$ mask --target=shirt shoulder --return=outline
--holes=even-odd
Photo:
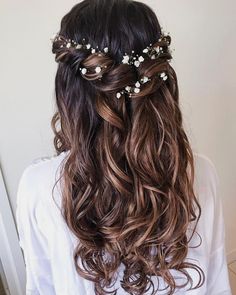
[[[215,197],[217,196],[217,191],[220,184],[220,182],[217,170],[215,165],[211,159],[207,156],[203,154],[194,152],[193,154],[194,156],[194,165],[195,171],[194,186],[197,192],[199,193],[208,191],[210,196]]]
[[[202,217],[200,220],[201,226],[200,231],[203,237],[203,244],[206,248],[205,257],[208,257],[207,270],[207,278],[206,282],[207,286],[207,294],[232,294],[230,286],[229,279],[226,256],[225,244],[226,240],[225,226],[222,197],[220,190],[220,179],[216,167],[210,158],[203,154],[195,153],[194,156],[195,160],[196,180],[196,184],[199,194],[198,193],[202,207]]]
[[[194,161],[197,174],[198,173],[200,173],[205,176],[207,175],[213,177],[217,183],[219,183],[219,179],[216,167],[212,160],[207,156],[204,154],[195,152],[193,153],[194,157]]]
[[[42,198],[47,198],[49,193],[58,179],[60,174],[60,170],[62,169],[63,165],[63,161],[68,153],[69,152],[63,152],[60,154],[55,156],[47,157],[42,157],[34,159],[32,161],[29,165],[24,168],[19,180],[18,185],[16,203],[20,206],[24,206],[24,203],[28,203],[29,207],[33,208],[37,205],[39,201],[43,201]]]
[[[34,184],[34,181],[37,181],[43,178],[45,180],[60,167],[68,152],[63,152],[58,155],[48,156],[41,157],[33,159],[31,163],[23,169],[22,177],[27,178],[31,181],[32,184]]]
[[[222,199],[220,191],[220,182],[218,174],[216,167],[213,162],[210,158],[203,154],[196,153],[194,154],[195,170],[195,182],[194,184],[195,192],[200,204],[202,213],[199,222],[200,231],[204,234],[207,241],[208,247],[207,245],[208,251],[213,252],[217,249],[222,245],[225,233],[224,230],[224,219],[223,212]]]

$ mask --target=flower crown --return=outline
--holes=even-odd
[[[123,56],[120,64],[125,64],[132,65],[136,67],[139,67],[141,63],[145,61],[146,58],[152,59],[156,59],[160,57],[163,53],[167,52],[169,55],[169,61],[172,59],[171,52],[168,48],[171,42],[171,38],[169,34],[162,32],[158,41],[153,44],[151,43],[147,47],[143,49],[141,55],[135,54],[134,49],[130,55],[126,53]],[[101,53],[105,54],[109,53],[109,48],[105,47],[101,50],[99,50],[97,45],[94,49],[90,43],[86,43],[85,38],[83,38],[81,43],[78,43],[72,39],[68,39],[61,35],[57,33],[51,39],[52,43],[58,41],[62,41],[60,48],[73,48],[77,50],[86,50],[93,54],[97,52],[100,57]],[[141,84],[144,84],[153,79],[149,77],[143,76],[140,80],[136,81],[135,86],[130,86],[128,85],[123,89],[116,93],[116,97],[119,98],[125,93],[128,93],[130,97],[132,93],[139,93],[140,91]],[[164,81],[167,80],[168,77],[166,72],[162,71],[161,73],[158,73],[158,77]],[[82,76],[87,73],[87,69],[85,67],[79,68],[79,69]],[[97,73],[101,72],[102,68],[100,65],[96,65],[95,72]],[[155,45],[157,42],[163,45]]]

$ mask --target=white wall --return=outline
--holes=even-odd
[[[236,250],[235,184],[234,186],[236,161],[235,153],[236,149],[236,119],[235,115],[236,103],[235,95],[236,89],[235,77],[236,63],[234,56],[236,49],[236,38],[235,34],[236,24],[236,2],[232,0],[158,0],[143,1],[154,8],[164,29],[172,35],[173,60],[172,64],[175,68],[179,81],[181,103],[184,115],[186,128],[195,150],[206,155],[214,162],[220,178],[225,218],[227,239],[226,244],[227,253]],[[0,0],[0,34],[1,38],[0,55],[0,160],[13,211],[15,212],[16,189],[22,169],[35,158],[46,155],[51,155],[53,151],[52,141],[53,137],[50,125],[50,120],[53,113],[53,87],[56,65],[51,49],[50,37],[58,31],[61,18],[77,1],[68,1],[24,0],[20,1],[6,0]]]

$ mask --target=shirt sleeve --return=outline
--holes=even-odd
[[[221,198],[219,194],[219,184],[220,184],[218,175],[214,165],[212,163],[212,188],[214,199],[213,197],[214,212],[214,216],[212,237],[210,250],[208,272],[207,285],[208,295],[232,295],[231,289],[229,281],[229,277],[227,263],[226,259],[225,242],[225,227],[223,211],[222,202]]]
[[[23,172],[18,185],[16,207],[16,221],[19,239],[19,244],[23,251],[26,270],[26,295],[41,295],[45,294],[52,295],[56,294],[54,290],[50,262],[50,257],[48,257],[47,240],[43,234],[39,229],[37,225],[36,213],[38,201],[37,197],[36,180],[34,176],[34,164],[30,164]]]

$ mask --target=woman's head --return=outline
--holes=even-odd
[[[105,290],[110,286],[121,263],[126,267],[121,285],[130,294],[142,294],[152,285],[151,276],[161,276],[169,286],[169,294],[173,294],[177,285],[169,270],[176,269],[186,276],[188,284],[192,280],[186,269],[191,268],[204,275],[197,265],[185,261],[188,249],[187,229],[191,221],[196,221],[193,234],[201,213],[201,209],[193,190],[194,170],[192,150],[182,125],[182,115],[180,110],[177,77],[169,62],[171,57],[168,47],[171,38],[161,39],[162,32],[155,13],[146,5],[140,2],[128,0],[84,0],[72,8],[62,19],[59,34],[63,38],[54,40],[52,49],[59,64],[56,75],[55,84],[57,110],[52,119],[52,125],[55,135],[54,144],[57,152],[68,151],[69,153],[62,171],[63,184],[62,193],[62,213],[69,227],[79,240],[74,253],[75,266],[80,275],[95,282],[95,294],[106,294]],[[108,48],[108,52],[99,55],[85,49],[63,46],[65,40],[75,41],[78,45],[83,42],[83,38],[94,48],[98,50]],[[132,56],[133,52],[146,58],[138,66],[121,63],[125,53]],[[162,46],[163,51],[154,59],[144,54],[142,50],[151,44]],[[133,87],[142,77],[147,77],[149,81],[140,86],[140,91],[131,94],[122,91],[128,85]],[[162,72],[166,73],[167,79],[159,78]],[[82,261],[84,269],[79,266],[78,259]],[[117,92],[123,93],[118,99]],[[96,72],[98,65],[102,71]],[[198,217],[195,209],[199,209]],[[199,280],[198,287],[203,283]]]

